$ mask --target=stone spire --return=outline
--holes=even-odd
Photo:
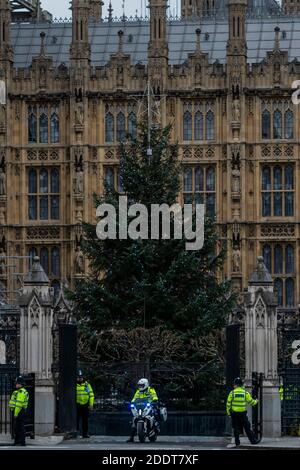
[[[228,14],[229,22],[229,37],[227,45],[227,56],[242,56],[246,57],[247,52],[246,37],[246,18],[247,0],[228,0],[229,16]]]
[[[298,13],[300,12],[300,3],[293,0],[282,0],[282,9],[284,10],[285,14]]]
[[[0,62],[5,61],[13,62],[13,51],[11,43],[10,25],[11,23],[11,8],[9,0],[0,0]]]
[[[211,16],[214,14],[215,10],[215,4],[216,0],[182,0],[181,5],[181,14],[183,18],[194,17]]]
[[[150,40],[149,44],[148,53],[149,58],[156,57],[162,57],[166,59],[168,58],[167,28],[167,0],[149,0],[150,20]]]
[[[101,20],[102,18],[102,8],[104,4],[105,3],[101,0],[90,0],[90,16],[91,20],[96,22]]]
[[[72,40],[70,52],[71,54],[71,58],[75,60],[90,60],[89,28],[90,6],[90,0],[72,0]]]

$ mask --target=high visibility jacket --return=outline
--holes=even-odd
[[[22,388],[15,390],[12,394],[9,402],[9,406],[10,410],[14,413],[14,417],[18,416],[22,409],[26,410],[28,406],[29,395],[27,391],[23,386]]]
[[[147,389],[142,391],[138,390],[136,392],[132,400],[132,402],[133,402],[138,399],[148,399],[149,402],[158,401],[158,398],[156,392],[154,388],[148,387]]]
[[[294,396],[295,398],[296,400],[297,394],[297,387],[294,385],[287,385],[285,389],[284,388],[282,385],[279,388],[279,392],[280,400],[282,401],[283,399],[288,400],[292,400]]]
[[[242,387],[236,387],[235,389],[230,392],[228,396],[226,410],[227,408],[227,413],[229,416],[231,412],[245,412],[247,408],[247,404],[249,404],[253,406],[257,404],[258,400],[252,398],[251,394]]]
[[[90,384],[87,381],[79,385],[77,382],[77,389],[76,398],[77,404],[81,405],[85,405],[87,404],[91,407],[93,407],[94,403],[94,395],[93,390]]]

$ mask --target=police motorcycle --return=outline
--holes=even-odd
[[[144,399],[136,399],[135,402],[131,403],[131,410],[133,417],[133,424],[137,430],[137,434],[140,442],[143,443],[145,442],[146,438],[148,438],[150,442],[155,442],[160,431],[159,424],[156,419],[156,415],[153,404],[149,403],[147,399],[143,398]],[[166,421],[167,417],[167,411],[165,407],[161,407],[160,412],[161,420]]]

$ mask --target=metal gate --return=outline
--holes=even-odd
[[[258,400],[258,405],[253,407],[252,408],[252,425],[253,431],[259,443],[261,441],[263,434],[263,373],[252,372],[252,397]]]
[[[282,434],[287,435],[296,435],[300,436],[300,329],[283,329],[282,334],[282,347],[281,370],[281,379],[282,387],[281,398]]]
[[[15,378],[20,375],[19,364],[20,349],[19,345],[20,339],[20,311],[18,307],[6,304],[1,304],[0,307],[0,433],[13,435],[13,421],[11,413],[9,409],[9,403],[10,397],[15,387]],[[29,406],[26,414],[25,427],[27,436],[34,437],[34,393],[35,381],[34,374],[25,375],[25,386],[29,394]]]

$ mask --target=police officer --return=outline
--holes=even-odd
[[[234,380],[234,389],[230,392],[228,396],[226,409],[227,411],[227,415],[231,416],[233,431],[234,429],[235,444],[230,444],[226,447],[236,447],[240,445],[239,433],[245,431],[252,445],[257,443],[256,437],[251,429],[250,423],[247,416],[247,404],[254,406],[258,404],[258,400],[252,398],[249,392],[244,389],[242,380],[239,377]]]
[[[29,395],[27,391],[24,386],[25,382],[24,377],[20,376],[15,380],[15,390],[10,398],[9,407],[13,415],[14,444],[15,445],[26,446],[25,439],[25,420],[26,410],[28,406]]]
[[[77,380],[76,400],[77,404],[77,429],[79,430],[80,419],[82,422],[82,438],[89,438],[88,431],[88,420],[89,410],[93,410],[94,400],[94,395],[93,390],[90,384],[85,379],[82,371],[80,370],[78,371]]]
[[[156,420],[158,419],[158,412],[157,408],[158,402],[158,397],[156,392],[154,388],[150,387],[148,379],[144,378],[143,378],[138,381],[138,388],[131,402],[133,403],[138,399],[145,399],[147,398],[149,403],[151,403],[154,409],[154,412]],[[131,435],[127,442],[134,442],[134,437],[136,433],[136,428],[133,422],[131,433]],[[159,431],[159,426],[157,422],[156,421],[156,426]]]

